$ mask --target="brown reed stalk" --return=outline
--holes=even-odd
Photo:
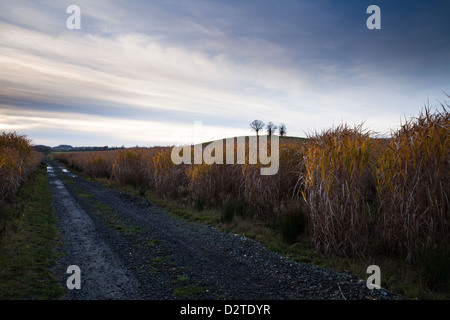
[[[381,215],[380,228],[382,243],[386,249],[392,252],[405,255],[408,261],[413,261],[426,250],[437,250],[443,249],[450,244],[450,207],[449,202],[450,180],[450,118],[447,106],[442,105],[442,111],[437,111],[433,113],[429,107],[425,107],[418,117],[406,121],[397,132],[394,132],[392,141],[380,159],[377,184]]]
[[[41,161],[42,155],[34,150],[29,139],[25,135],[21,135],[15,132],[6,133],[5,131],[0,134],[0,202],[10,199],[19,189],[22,185],[36,169]]]
[[[314,247],[326,254],[349,256],[364,255],[367,249],[371,209],[369,200],[375,197],[373,193],[374,187],[373,173],[374,169],[374,155],[377,149],[378,140],[371,137],[369,132],[362,131],[362,124],[352,129],[347,125],[341,125],[310,137],[310,141],[305,152],[305,190],[303,194],[310,208],[310,227],[311,241]]]

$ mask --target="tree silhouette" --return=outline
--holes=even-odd
[[[281,123],[278,127],[280,136],[284,136],[286,135],[286,131],[287,131],[286,127],[284,123]]]
[[[255,131],[257,136],[258,136],[259,131],[263,128],[264,128],[265,124],[263,121],[259,120],[255,120],[250,123],[250,127]]]
[[[277,128],[277,127],[274,123],[270,122],[269,122],[266,127],[267,131],[269,136],[271,136],[273,133]]]

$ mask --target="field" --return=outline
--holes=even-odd
[[[381,264],[387,284],[396,284],[395,278],[405,277],[405,286],[420,282],[410,296],[417,296],[419,291],[431,291],[447,296],[450,286],[450,239],[449,234],[450,206],[448,196],[450,188],[449,115],[447,106],[442,105],[442,109],[434,111],[426,108],[416,117],[407,120],[387,139],[378,137],[361,126],[351,127],[344,124],[302,139],[292,137],[279,139],[279,171],[273,175],[261,175],[262,161],[252,164],[255,155],[250,152],[250,139],[246,138],[244,147],[245,159],[238,165],[239,143],[234,144],[233,154],[224,147],[222,156],[223,163],[231,159],[232,164],[209,164],[205,162],[193,164],[195,146],[187,146],[185,150],[191,150],[191,163],[173,164],[171,147],[132,148],[107,151],[60,153],[52,155],[54,159],[93,179],[105,181],[119,188],[131,188],[139,195],[176,204],[207,216],[212,212],[219,212],[218,224],[239,227],[252,223],[253,234],[258,233],[259,225],[267,226],[280,237],[289,249],[306,244],[325,259],[345,259],[365,264]],[[19,217],[24,211],[24,200],[19,200],[20,192],[39,167],[43,156],[34,150],[29,139],[16,133],[1,133],[0,141],[0,236],[17,234]],[[273,152],[270,138],[265,147]],[[208,148],[208,143],[203,143],[201,149]],[[271,246],[269,238],[264,243]],[[175,209],[184,214],[183,209]]]
[[[223,223],[229,223],[236,219],[256,219],[269,224],[289,243],[295,244],[302,237],[307,237],[312,248],[327,256],[361,258],[381,255],[397,257],[422,270],[431,284],[448,288],[449,279],[442,275],[442,270],[448,270],[450,208],[448,194],[450,187],[449,117],[448,106],[434,112],[426,108],[417,117],[409,119],[388,139],[382,139],[358,126],[353,128],[345,124],[310,136],[306,139],[280,139],[279,152],[279,170],[276,175],[260,175],[261,163],[249,164],[249,148],[247,140],[245,164],[174,164],[171,159],[171,148],[153,147],[83,153],[63,153],[54,155],[55,159],[94,178],[109,179],[119,186],[131,186],[142,195],[148,192],[160,198],[173,200],[199,211],[212,208],[221,209]],[[224,148],[223,155],[225,161],[227,152]]]

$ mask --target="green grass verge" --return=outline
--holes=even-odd
[[[201,295],[207,291],[207,288],[202,286],[182,286],[174,289],[174,293],[177,298],[180,299],[194,299],[197,295]]]
[[[65,291],[53,271],[58,257],[56,248],[59,243],[59,236],[56,226],[56,218],[53,211],[51,192],[45,172],[45,167],[41,167],[37,173],[23,187],[13,204],[3,205],[0,214],[2,218],[4,227],[0,240],[0,300],[25,300],[36,299],[41,300],[62,299]]]

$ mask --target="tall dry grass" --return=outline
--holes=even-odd
[[[362,125],[352,128],[344,124],[311,137],[306,148],[304,165],[306,171],[304,178],[305,189],[303,195],[310,209],[309,213],[311,241],[315,248],[327,254],[335,254],[347,256],[362,255],[366,253],[371,219],[371,206],[375,200],[376,196],[374,188],[374,176],[376,157],[380,150],[379,140],[371,137],[369,132],[363,131]]]
[[[36,169],[42,160],[42,154],[34,151],[30,140],[25,136],[15,132],[6,133],[5,131],[0,134],[0,202],[11,199],[16,193],[22,185]]]
[[[95,178],[111,178],[115,156],[117,149],[112,151],[94,151],[90,152],[66,153],[61,153],[54,155],[54,159],[58,160],[66,164],[70,167],[83,172]]]
[[[171,148],[161,147],[157,147],[153,148],[150,148],[145,157],[145,166],[144,170],[146,175],[146,186],[153,191],[156,195],[164,198],[179,199],[186,195],[188,182],[184,172],[185,168],[185,164],[175,165],[171,159]]]
[[[129,184],[135,186],[141,186],[145,184],[145,176],[143,162],[144,152],[143,152],[137,148],[133,148],[129,149],[120,150],[115,153],[115,157],[112,166],[112,179],[116,181],[120,185],[125,185]]]
[[[379,228],[383,247],[392,252],[407,255],[408,260],[413,260],[423,254],[425,250],[444,250],[450,243],[450,205],[449,201],[450,181],[450,121],[448,106],[442,105],[442,110],[432,113],[429,108],[425,108],[418,117],[412,118],[404,123],[398,131],[393,134],[393,139],[380,158],[378,163],[377,174],[377,187],[381,216]]]
[[[292,198],[298,174],[300,173],[302,159],[300,146],[303,142],[289,141],[280,141],[280,165],[278,174],[271,176],[261,176],[260,172],[261,164],[249,164],[249,146],[247,138],[245,149],[245,165],[237,164],[237,143],[234,144],[234,164],[194,164],[194,150],[192,146],[191,164],[174,165],[171,158],[171,148],[158,147],[146,148],[131,148],[122,150],[70,153],[61,153],[54,155],[54,159],[61,161],[76,169],[84,172],[93,177],[108,177],[120,185],[131,185],[141,188],[147,188],[157,195],[163,197],[182,200],[194,207],[203,208],[220,206],[230,199],[242,202],[251,213],[260,217],[273,216],[275,211],[279,213],[284,204]],[[223,163],[226,163],[226,144],[223,148]],[[268,149],[272,148],[268,140]]]

